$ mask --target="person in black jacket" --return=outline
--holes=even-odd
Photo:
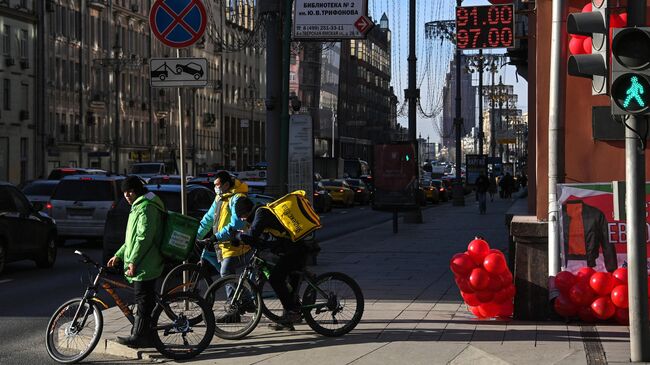
[[[296,242],[291,241],[285,229],[273,213],[262,205],[255,206],[249,198],[240,198],[235,205],[236,215],[241,219],[250,223],[249,229],[237,233],[234,238],[247,245],[260,249],[269,249],[280,257],[270,274],[269,282],[276,293],[284,309],[284,314],[278,324],[268,326],[277,330],[285,329],[292,330],[293,324],[301,320],[300,304],[295,295],[288,290],[287,281],[294,289],[298,284],[297,279],[288,275],[293,271],[301,270],[305,267],[308,250],[304,243],[300,241]]]

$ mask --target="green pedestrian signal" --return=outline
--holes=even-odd
[[[643,85],[640,84],[637,76],[631,76],[631,83],[629,87],[626,91],[626,97],[623,103],[624,108],[627,109],[630,105],[633,100],[641,107],[645,107],[645,102],[641,96],[645,91]]]
[[[407,154],[406,153],[405,159],[408,163],[410,160],[410,156]]]
[[[612,44],[612,69],[610,93],[611,97],[611,115],[646,115],[650,113],[650,28],[644,27],[631,27],[629,28],[614,28]]]

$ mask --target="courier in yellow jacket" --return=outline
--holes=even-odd
[[[235,247],[230,244],[231,233],[245,228],[245,223],[237,217],[234,207],[238,199],[245,197],[248,191],[248,187],[245,183],[233,178],[227,171],[219,171],[214,183],[217,195],[211,207],[202,219],[197,233],[197,237],[204,237],[208,232],[212,231],[211,237],[212,241],[216,242],[215,249],[221,251],[221,264],[220,273],[222,276],[235,273],[237,268],[245,265],[248,259],[249,246],[243,245]]]

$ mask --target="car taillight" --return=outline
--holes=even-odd
[[[342,189],[341,189],[338,191],[342,193],[345,191]]]
[[[440,191],[445,191],[445,188],[440,188]]]
[[[315,191],[314,196],[319,196],[320,195],[317,191],[316,193]]]
[[[49,202],[48,201],[45,205],[45,207],[47,210],[51,210],[52,208],[52,204]]]
[[[358,189],[357,192],[360,193],[363,191],[360,189]]]
[[[116,206],[116,202],[113,202],[111,205],[111,209],[114,209]]]

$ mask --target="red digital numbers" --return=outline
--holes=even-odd
[[[477,6],[463,7],[458,7],[456,10],[457,48],[462,49],[495,48],[513,47],[514,43],[514,8],[512,4],[506,5]]]

